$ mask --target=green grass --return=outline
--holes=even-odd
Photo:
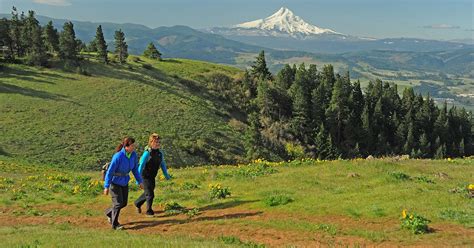
[[[219,240],[215,240],[194,238],[184,236],[180,237],[168,237],[164,238],[159,235],[131,235],[126,232],[108,231],[103,231],[98,234],[95,230],[80,228],[67,223],[41,225],[14,227],[0,227],[0,234],[3,238],[1,246],[4,247],[100,247],[108,247],[114,244],[124,247],[246,247],[239,243],[226,243]]]
[[[110,159],[116,146],[126,134],[135,137],[142,150],[146,144],[148,136],[151,132],[158,132],[161,136],[167,160],[171,166],[193,165],[207,163],[235,163],[241,161],[244,154],[240,131],[230,124],[235,118],[235,113],[229,110],[229,104],[220,100],[216,94],[207,91],[204,85],[209,74],[220,72],[232,77],[241,72],[235,68],[203,62],[171,59],[162,61],[153,61],[141,57],[139,62],[130,61],[128,65],[104,65],[91,61],[85,61],[82,67],[92,76],[86,76],[60,69],[38,68],[20,65],[5,64],[0,74],[0,131],[2,135],[0,146],[0,154],[29,162],[81,169],[98,168],[97,159]],[[152,69],[145,69],[141,65],[145,63],[151,65]]]
[[[261,161],[248,165],[191,167],[172,170],[174,180],[157,182],[155,204],[163,206],[173,201],[189,210],[193,210],[189,218],[199,218],[200,214],[213,210],[240,209],[265,213],[266,218],[219,218],[202,221],[202,225],[218,225],[225,229],[232,227],[239,229],[251,228],[287,232],[299,232],[305,237],[314,233],[330,239],[341,237],[356,237],[377,243],[390,242],[402,245],[423,245],[441,242],[462,245],[472,241],[472,237],[461,237],[441,231],[436,231],[427,235],[416,235],[400,228],[401,210],[407,209],[431,220],[430,226],[443,226],[448,224],[466,230],[474,226],[474,205],[464,189],[472,182],[473,158],[448,160],[418,160],[394,161],[390,159],[369,161],[361,160],[319,161],[307,160],[284,163],[270,163]],[[86,172],[80,173],[41,167],[33,169],[25,165],[5,160],[0,162],[3,170],[0,174],[0,205],[16,210],[11,215],[18,217],[27,216],[53,219],[66,216],[86,216],[97,217],[102,215],[101,210],[91,209],[82,206],[107,205],[110,200],[93,192],[101,192],[101,187],[89,189],[87,185],[95,182],[99,172]],[[103,244],[101,239],[84,240],[90,230],[81,230],[76,234],[66,227],[49,225],[35,227],[4,227],[0,229],[11,245],[34,245],[36,241],[46,246],[59,241],[57,236],[78,237],[70,244]],[[214,246],[213,240],[225,245],[231,239],[225,238],[224,244],[215,234],[210,234],[203,240],[163,238],[156,237],[157,243],[191,245],[198,244]],[[275,169],[274,173],[245,178],[240,174],[243,169],[257,166],[263,163]],[[210,199],[208,185],[216,183],[231,189],[231,197],[220,200]],[[145,245],[150,241],[140,235],[131,237],[124,234],[114,234],[118,240],[129,238]],[[71,207],[71,211],[44,211],[45,207],[55,204],[65,204]],[[428,178],[434,183],[428,183],[423,180],[400,180],[392,175],[403,175],[413,178]],[[33,231],[27,240],[20,239],[22,233],[29,228]],[[134,187],[130,193],[130,199],[135,199],[141,192]],[[59,189],[44,187],[59,181],[63,181]],[[237,242],[243,238],[235,235],[234,243],[245,246],[253,243]],[[438,178],[437,173],[447,173],[449,178]],[[38,175],[48,175],[39,180],[33,178]],[[361,177],[347,177],[352,173],[357,173]],[[273,201],[279,204],[269,204],[269,199],[273,196]],[[365,223],[379,223],[377,227]],[[19,192],[23,192],[20,197],[15,197]],[[222,174],[235,176],[221,177]],[[454,187],[462,190],[452,191]],[[110,232],[99,231],[105,235]],[[73,191],[78,186],[78,192]]]

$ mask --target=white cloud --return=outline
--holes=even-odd
[[[459,29],[460,27],[461,26],[456,26],[448,24],[435,24],[433,25],[423,26],[423,28],[432,29]]]
[[[66,0],[34,0],[32,1],[39,4],[43,4],[57,6],[69,6],[72,4]]]

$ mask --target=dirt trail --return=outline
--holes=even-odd
[[[120,221],[125,227],[125,231],[130,233],[157,234],[165,236],[186,235],[193,237],[214,238],[221,236],[233,236],[238,237],[243,241],[250,241],[272,247],[281,247],[291,245],[299,247],[344,246],[385,247],[402,246],[403,244],[390,239],[382,242],[374,242],[360,237],[339,234],[345,230],[357,229],[361,227],[365,230],[380,231],[396,231],[399,227],[399,223],[395,221],[389,221],[373,222],[338,216],[329,216],[319,217],[290,214],[267,213],[235,207],[221,209],[205,208],[200,209],[200,214],[191,218],[183,214],[171,216],[166,216],[162,211],[157,213],[154,217],[147,217],[136,212],[132,204],[121,211]],[[53,210],[73,211],[78,206],[70,205],[48,205],[35,208],[46,214],[42,216],[15,216],[12,210],[0,209],[0,226],[9,226],[60,223],[69,223],[87,228],[100,229],[111,229],[104,216],[47,216]],[[337,226],[338,230],[334,236],[324,231],[314,231],[316,232],[278,229],[237,222],[241,219],[261,222],[282,221],[303,221],[309,223],[319,224],[323,223]],[[444,233],[451,238],[462,237],[474,237],[474,230],[452,225],[432,225],[434,231]],[[416,242],[414,246],[436,246],[441,247],[450,246],[450,242],[431,239],[427,242]],[[94,208],[101,211],[107,207],[106,205],[99,206],[95,205],[80,206],[83,208]],[[234,219],[238,221],[224,221]]]

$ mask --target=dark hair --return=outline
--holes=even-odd
[[[125,137],[122,142],[122,143],[119,144],[116,148],[116,152],[119,152],[123,147],[127,147],[135,143],[135,139],[131,137]]]

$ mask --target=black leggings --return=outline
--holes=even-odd
[[[109,217],[111,218],[112,226],[113,227],[115,227],[119,225],[118,218],[119,218],[120,210],[126,206],[127,206],[128,198],[128,185],[124,186],[117,185],[112,183],[110,186],[110,193],[112,200],[112,207],[107,209],[106,208],[105,214]]]
[[[144,178],[143,181],[144,188],[144,192],[135,202],[135,206],[139,208],[146,202],[147,208],[147,212],[149,213],[153,213],[152,206],[154,198],[155,181],[154,177],[153,179],[148,179]]]

